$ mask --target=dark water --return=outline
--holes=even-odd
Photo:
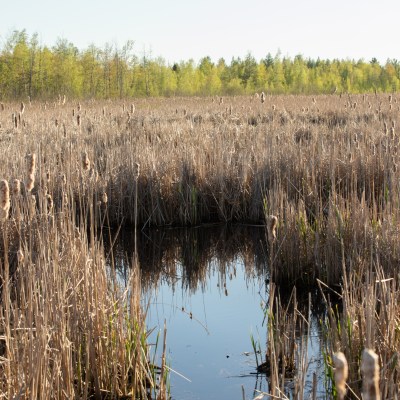
[[[264,229],[260,227],[219,227],[149,231],[138,235],[138,255],[142,273],[143,305],[149,304],[147,322],[148,328],[155,328],[149,342],[155,342],[157,334],[163,335],[164,321],[167,328],[167,364],[171,368],[169,380],[171,397],[176,400],[197,399],[244,399],[252,399],[262,392],[268,392],[268,380],[265,374],[256,374],[256,358],[252,347],[251,336],[262,350],[258,358],[264,358],[267,336],[265,312],[269,297],[269,281],[267,249]],[[320,352],[318,317],[314,316],[311,320],[310,338],[296,338],[298,346],[302,342],[308,349],[307,372],[305,381],[306,393],[311,393],[313,373],[318,372],[317,398],[323,398],[325,391],[321,376],[323,369]],[[120,280],[124,279],[123,259],[128,260],[134,246],[134,235],[125,231],[117,242],[116,251]],[[287,397],[291,398],[295,380],[290,378],[285,385]]]

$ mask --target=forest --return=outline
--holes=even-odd
[[[42,44],[37,33],[30,35],[24,30],[13,32],[4,39],[0,49],[0,100],[36,99],[49,100],[64,96],[69,98],[96,99],[107,99],[132,97],[236,95],[241,95],[264,91],[269,94],[321,94],[342,93],[395,92],[400,89],[400,61],[396,59],[388,59],[384,65],[374,58],[368,61],[362,60],[331,60],[311,59],[298,55],[293,58],[276,54],[266,53],[265,57],[258,61],[250,53],[242,57],[235,57],[229,62],[222,58],[215,62],[205,55],[198,63],[193,60],[183,60],[168,64],[162,57],[154,57],[151,52],[139,51],[131,40],[120,46],[108,43],[101,48],[91,45],[85,49],[79,49],[65,38],[59,38],[53,47]]]

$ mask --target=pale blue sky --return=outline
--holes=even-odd
[[[399,0],[381,0],[377,1],[363,0],[273,0],[171,0],[167,1],[157,0],[67,0],[22,0],[11,2],[0,0],[0,45],[12,31],[26,29],[28,34],[39,33],[41,43],[52,46],[60,36],[82,49],[93,43],[101,47],[107,42],[123,45],[128,39],[135,40],[135,53],[140,56],[145,48],[154,56],[161,56],[170,63],[191,58],[195,60],[208,55],[215,61],[222,56],[229,62],[233,56],[244,57],[249,51],[259,60],[269,52],[275,55],[279,48],[283,56],[301,54],[306,57],[317,58],[364,59],[369,61],[373,57],[384,63],[388,57],[400,59],[399,26],[400,4]]]

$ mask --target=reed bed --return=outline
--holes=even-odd
[[[58,243],[52,237],[62,237],[66,228],[57,221],[69,208],[69,236],[72,244],[73,225],[82,227],[80,232],[100,230],[102,226],[139,225],[142,229],[157,226],[195,226],[203,223],[224,222],[264,224],[269,214],[277,217],[273,240],[268,244],[269,262],[274,284],[281,288],[296,287],[307,290],[320,286],[326,297],[329,352],[342,350],[350,364],[358,362],[361,348],[374,348],[386,368],[381,369],[383,389],[391,393],[396,389],[398,336],[397,331],[398,300],[399,226],[399,137],[397,123],[400,112],[397,94],[389,95],[276,96],[223,98],[157,99],[136,100],[133,107],[129,101],[100,102],[24,103],[23,112],[20,103],[6,103],[0,113],[0,178],[10,182],[17,179],[25,183],[21,202],[2,200],[2,214],[8,226],[17,223],[19,212],[32,233],[24,237],[19,227],[7,228],[11,236],[5,241],[5,252],[39,253],[51,260],[60,252],[59,246],[46,246],[46,251],[36,243]],[[94,232],[85,252],[89,265],[102,265],[93,249],[95,241]],[[54,216],[52,222],[41,220],[35,233],[30,226],[46,213]],[[339,297],[343,308],[337,313],[328,293]],[[354,351],[350,357],[342,347],[346,345]],[[32,158],[28,154],[37,154],[33,170]],[[357,377],[349,376],[349,382],[357,381]],[[344,322],[352,329],[342,330]],[[32,261],[36,268],[42,263]],[[31,188],[32,173],[35,185]],[[19,276],[18,269],[11,276]]]

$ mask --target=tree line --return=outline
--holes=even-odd
[[[400,88],[400,60],[390,59],[382,66],[375,58],[370,61],[358,60],[327,60],[304,58],[301,54],[292,58],[268,53],[265,58],[258,61],[249,53],[244,58],[237,57],[228,62],[221,58],[215,63],[208,57],[204,57],[197,63],[191,60],[169,64],[161,57],[155,58],[145,53],[139,56],[134,53],[134,41],[127,41],[122,47],[114,44],[107,44],[102,48],[91,45],[81,51],[66,39],[58,39],[55,45],[51,47],[40,44],[37,34],[29,35],[24,30],[13,32],[4,42],[0,50],[0,99],[16,99],[29,98],[51,99],[62,95],[71,98],[117,98],[151,96],[236,95],[249,94],[262,91],[274,94],[317,94],[339,92],[359,93],[364,92],[397,92]]]

